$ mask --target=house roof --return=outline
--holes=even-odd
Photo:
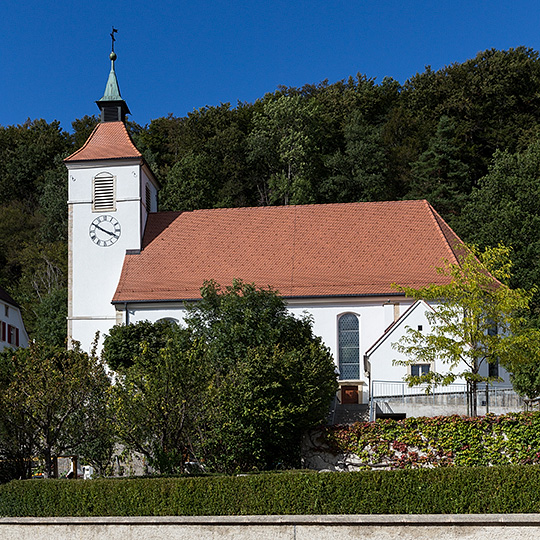
[[[115,122],[104,122],[97,125],[84,145],[78,150],[63,161],[67,162],[90,161],[94,160],[111,159],[141,158],[142,154],[137,150],[123,122],[119,121]]]
[[[222,285],[229,285],[235,277],[262,287],[271,286],[285,297],[355,296],[397,294],[391,283],[416,287],[434,283],[448,283],[448,277],[435,271],[444,261],[457,262],[456,244],[461,242],[427,201],[378,202],[201,210],[180,213],[166,212],[149,215],[141,252],[126,254],[119,284],[112,303],[140,301],[190,300],[200,298],[200,288],[205,280],[213,279]]]
[[[18,308],[19,307],[17,303],[13,299],[1,286],[0,289],[0,301],[2,301],[13,306]]]

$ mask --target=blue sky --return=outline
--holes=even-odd
[[[64,129],[70,129],[73,119],[98,112],[94,102],[102,96],[109,70],[110,34],[112,24],[118,29],[116,48],[118,59],[116,68],[122,94],[132,111],[132,119],[143,125],[169,113],[179,116],[206,105],[217,105],[222,102],[253,101],[280,85],[295,86],[327,80],[334,82],[359,72],[380,82],[386,75],[403,82],[430,64],[435,70],[455,62],[462,62],[489,48],[506,49],[522,45],[540,50],[540,3],[529,0],[502,1],[394,0],[305,0],[244,1],[232,0],[149,1],[131,0],[80,2],[64,0],[4,0],[0,25],[0,125],[21,124],[28,118],[44,118],[48,121],[59,120]]]

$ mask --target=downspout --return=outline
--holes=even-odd
[[[124,302],[125,316],[125,321],[126,327],[129,323],[129,315],[128,306],[127,302]]]
[[[373,392],[371,376],[371,368],[369,360],[369,357],[366,353],[364,356],[364,369],[368,376],[368,386],[369,396],[368,405],[369,421],[373,421],[374,412],[373,407]]]

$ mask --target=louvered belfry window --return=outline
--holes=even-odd
[[[151,192],[148,184],[146,184],[145,189],[145,203],[147,212],[151,212]]]
[[[340,380],[358,380],[360,373],[359,350],[359,321],[357,316],[351,313],[346,313],[341,316],[338,321],[339,364]]]
[[[115,211],[115,177],[109,173],[100,173],[94,177],[93,186],[93,212],[111,211]]]

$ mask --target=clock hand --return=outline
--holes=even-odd
[[[103,228],[96,224],[95,227],[103,232],[104,232],[110,235],[111,236],[117,237],[117,235],[113,232],[107,230]]]

